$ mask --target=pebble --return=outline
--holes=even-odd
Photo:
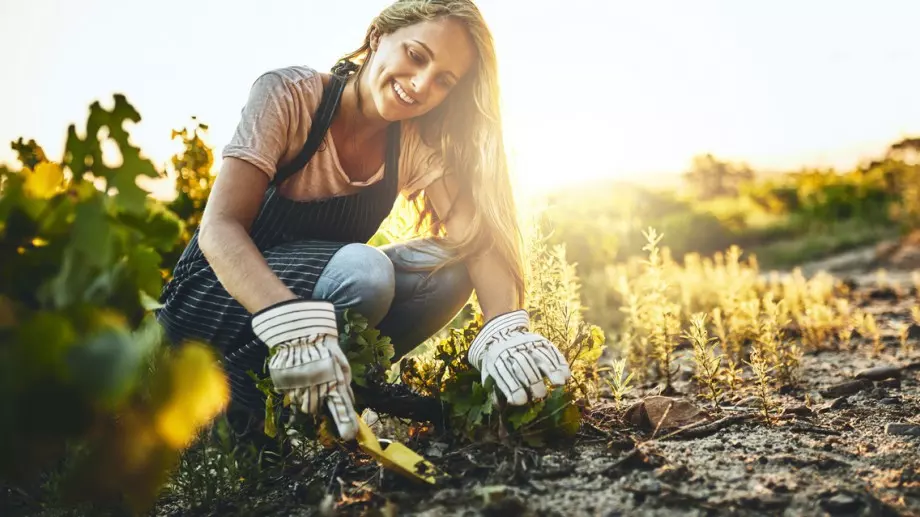
[[[841,397],[834,400],[829,406],[830,409],[842,409],[850,406],[851,405],[847,397]]]
[[[916,339],[920,338],[920,327],[916,324],[911,324],[908,330],[908,338],[911,339]]]
[[[866,369],[859,372],[854,376],[858,379],[866,379],[874,381],[879,381],[883,380],[900,378],[901,374],[901,368],[890,366],[879,366]]]
[[[790,407],[785,407],[782,413],[784,415],[791,414],[799,416],[811,416],[815,414],[811,409],[806,406],[788,406]]]
[[[878,382],[877,386],[882,388],[891,389],[901,389],[901,379],[888,379]]]
[[[828,499],[822,500],[821,505],[826,511],[832,515],[839,515],[853,512],[861,506],[861,501],[849,495],[841,493],[838,493]]]
[[[831,386],[819,392],[823,397],[837,397],[854,394],[873,386],[871,381],[864,379],[856,379],[858,380],[847,381]]]
[[[879,403],[883,405],[900,405],[901,403],[901,399],[894,397],[887,397],[880,400]]]
[[[883,388],[875,388],[869,393],[869,397],[875,399],[879,400],[888,397],[888,391]]]
[[[920,425],[893,423],[888,423],[885,427],[885,433],[889,435],[906,436],[920,436]]]

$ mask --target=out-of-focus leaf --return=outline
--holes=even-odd
[[[33,315],[20,326],[15,340],[17,353],[14,362],[19,366],[14,372],[22,379],[34,379],[40,376],[47,376],[60,379],[64,378],[66,374],[65,354],[74,344],[77,338],[75,330],[71,323],[64,315],[51,312],[40,312]]]
[[[131,336],[124,328],[110,327],[94,335],[86,342],[80,346],[76,346],[71,349],[68,358],[71,374],[76,384],[90,396],[110,407],[116,407],[132,388],[143,359],[142,350],[132,341]]]
[[[162,287],[162,278],[159,271],[159,266],[161,259],[160,255],[150,247],[142,246],[133,248],[129,253],[128,259],[130,272],[133,277],[137,288],[141,291],[153,297],[159,295]]]
[[[225,407],[229,399],[229,388],[225,375],[217,363],[217,358],[209,347],[197,343],[187,343],[170,360],[168,369],[163,372],[169,377],[162,382],[170,382],[169,397],[157,411],[156,428],[159,435],[171,446],[177,449],[187,446],[194,438],[199,428],[205,425]]]
[[[104,205],[104,200],[100,197],[77,206],[73,232],[71,240],[73,248],[86,257],[88,263],[100,267],[109,263],[112,251],[112,245],[113,229],[107,217]]]
[[[44,162],[37,165],[34,170],[24,169],[25,179],[23,187],[26,194],[37,199],[49,199],[57,193],[64,178],[60,165],[53,163]]]

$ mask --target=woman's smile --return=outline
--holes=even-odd
[[[415,105],[417,102],[417,100],[410,96],[399,84],[399,83],[394,80],[391,82],[391,86],[398,101],[403,105],[409,107]]]

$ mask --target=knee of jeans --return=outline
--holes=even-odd
[[[473,287],[466,264],[462,262],[456,262],[440,269],[430,281],[435,281],[437,284],[436,289],[439,291],[449,293],[451,302],[465,303],[470,297],[473,291]]]
[[[340,285],[335,300],[341,309],[350,308],[367,318],[370,325],[375,326],[386,315],[392,303],[395,292],[395,275],[392,263],[386,255],[375,247],[358,243],[352,243],[343,247],[330,261],[322,276],[330,276]]]

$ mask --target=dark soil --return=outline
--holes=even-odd
[[[632,426],[608,399],[593,405],[576,440],[540,450],[508,443],[484,443],[462,446],[448,444],[430,432],[404,442],[450,475],[434,487],[417,485],[382,470],[363,454],[334,448],[321,451],[274,486],[239,502],[226,505],[214,514],[279,515],[677,515],[920,515],[920,374],[920,342],[915,331],[909,341],[915,351],[901,350],[892,323],[909,320],[910,307],[918,303],[916,293],[906,288],[899,294],[860,286],[857,279],[854,301],[878,316],[886,347],[879,357],[871,357],[872,346],[856,337],[848,347],[805,355],[798,384],[773,393],[777,410],[770,422],[760,416],[760,401],[749,392],[736,394],[716,411],[694,396],[676,395],[708,411],[707,425],[675,433]],[[680,393],[691,393],[687,365],[675,386]],[[634,391],[628,403],[658,392],[652,386]],[[183,514],[164,500],[157,514]],[[857,373],[882,366],[893,369],[870,371],[857,380]]]

